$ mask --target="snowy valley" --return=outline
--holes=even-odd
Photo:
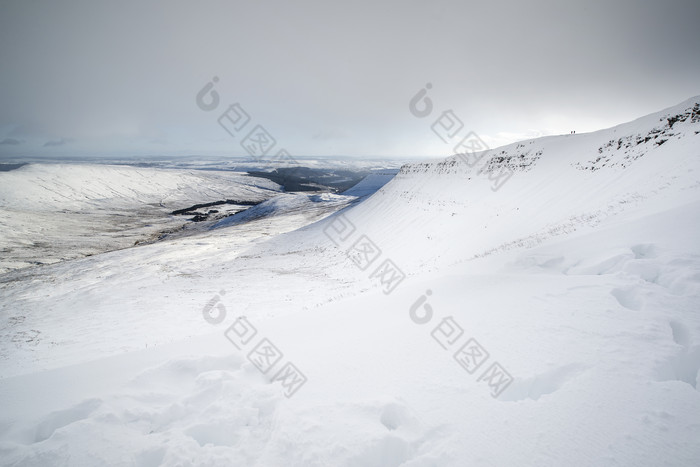
[[[376,172],[343,193],[284,192],[278,183],[236,172],[87,165],[32,164],[0,174],[0,401],[0,461],[1,465],[272,466],[619,466],[698,465],[700,444],[700,96],[673,107],[606,130],[522,141],[487,152],[405,165],[398,171]],[[181,223],[171,211],[221,200],[245,201],[256,205],[232,205],[226,216],[193,226],[186,234],[141,242]],[[509,172],[507,180],[494,181],[492,173]],[[115,215],[130,219],[122,225],[114,223]]]

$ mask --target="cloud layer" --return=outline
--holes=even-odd
[[[589,2],[522,1],[468,2],[458,0],[359,2],[297,1],[168,2],[10,1],[0,3],[0,155],[141,154],[246,154],[241,142],[253,125],[261,125],[276,140],[275,151],[283,148],[297,155],[441,155],[451,149],[429,130],[434,118],[419,119],[408,111],[409,100],[428,83],[436,113],[452,109],[468,130],[477,132],[491,146],[531,135],[589,131],[625,121],[676,103],[700,92],[700,39],[695,22],[700,16],[700,4],[696,0]],[[238,103],[251,119],[243,132],[232,136],[217,121],[230,105]],[[211,81],[220,103],[214,110],[201,110],[195,96]]]

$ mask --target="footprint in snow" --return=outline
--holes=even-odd
[[[700,390],[700,344],[694,345],[692,335],[687,326],[678,321],[670,321],[671,335],[673,340],[680,348],[677,354],[663,363],[658,370],[658,379],[661,381],[680,381],[688,384],[697,390]]]
[[[640,292],[637,287],[629,287],[627,288],[615,288],[610,292],[620,305],[625,308],[635,311],[641,310],[644,304],[644,300]]]
[[[503,401],[517,401],[529,399],[535,401],[539,400],[542,396],[554,393],[573,380],[587,368],[583,365],[579,364],[569,364],[536,375],[527,379],[516,378],[506,390],[499,396],[498,400]]]

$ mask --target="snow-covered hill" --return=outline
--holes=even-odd
[[[424,271],[425,266],[468,259],[515,247],[534,246],[551,237],[594,226],[607,217],[635,207],[666,209],[670,206],[684,203],[699,186],[700,107],[697,97],[666,110],[614,128],[593,133],[550,137],[520,142],[494,150],[477,163],[478,155],[464,158],[455,156],[442,161],[405,166],[393,181],[346,216],[368,236],[402,258],[404,267],[416,272]],[[502,173],[509,178],[491,181],[488,173],[477,173],[484,168],[492,172],[492,179]]]
[[[700,97],[609,130],[525,141],[497,149],[480,159],[478,153],[403,167],[398,175],[367,199],[300,229],[299,209],[312,199],[282,198],[259,205],[256,215],[192,236],[43,267],[40,274],[27,270],[0,276],[0,356],[2,364],[0,434],[0,455],[8,465],[155,465],[328,466],[596,465],[615,466],[697,465],[700,455]]]
[[[32,265],[50,263],[128,247],[165,231],[180,229],[185,220],[169,216],[170,212],[196,204],[231,199],[252,202],[261,202],[279,194],[280,186],[265,179],[256,179],[234,172],[154,169],[96,164],[30,164],[9,172],[0,172],[0,249],[4,254],[0,261],[0,272]]]
[[[216,200],[234,196],[246,199],[261,201],[270,196],[266,191],[277,191],[277,185],[270,181],[251,178],[242,173],[226,172],[189,171],[141,168],[92,164],[77,165],[47,164],[30,164],[13,171],[0,173],[2,180],[0,187],[0,205],[9,208],[39,210],[84,210],[90,207],[130,208],[140,205],[154,205],[173,210],[195,199],[209,199]]]
[[[398,170],[380,170],[372,173],[365,177],[362,181],[351,188],[343,192],[344,195],[363,197],[372,194],[389,182],[397,175]]]

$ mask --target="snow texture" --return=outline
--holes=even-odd
[[[700,461],[700,145],[699,97],[609,130],[529,140],[499,148],[484,156],[491,173],[505,168],[514,174],[496,190],[488,175],[458,155],[442,161],[410,164],[369,197],[366,184],[344,195],[283,194],[193,235],[0,275],[0,464],[13,465],[405,466],[696,466]],[[122,193],[110,208],[130,196],[142,203],[218,197],[200,190],[188,171],[143,177],[134,169],[30,166],[0,175],[4,211],[18,204],[39,212],[52,203],[70,203],[70,209],[101,209],[105,186]],[[236,178],[234,187],[262,200],[274,186],[251,186]],[[91,190],[70,183],[73,170],[91,170]],[[294,388],[280,370],[293,367],[304,377]],[[262,347],[276,355],[272,366],[257,356]],[[393,268],[393,283],[381,268]]]

